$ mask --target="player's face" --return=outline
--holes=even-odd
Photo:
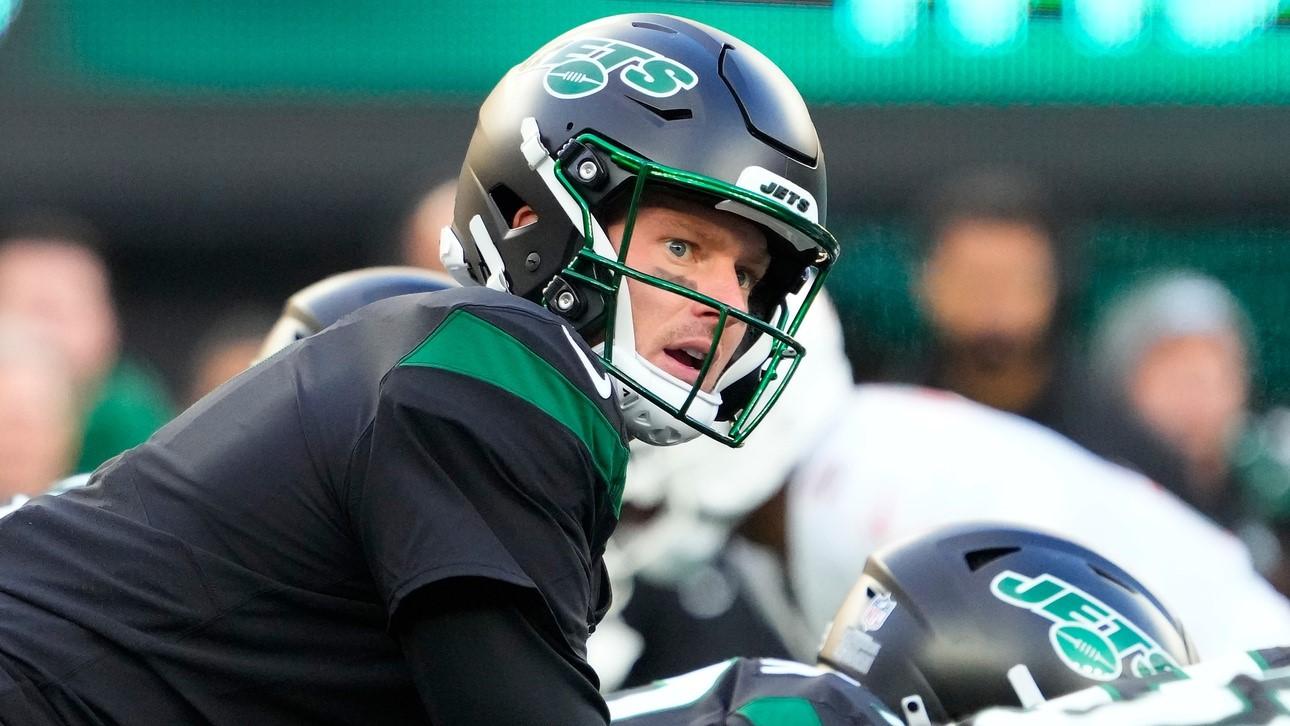
[[[760,228],[742,217],[684,200],[672,198],[643,206],[638,210],[625,261],[625,265],[690,289],[747,312],[751,290],[765,274],[770,262],[766,238]],[[688,383],[695,382],[714,336],[720,314],[715,308],[629,278],[637,352],[658,368]],[[744,324],[729,318],[702,387],[710,391],[731,359],[747,328]],[[608,225],[606,231],[616,246],[621,240],[625,224],[621,221]]]
[[[1218,335],[1192,335],[1165,339],[1153,345],[1143,357],[1129,382],[1130,399],[1140,416],[1169,442],[1179,448],[1188,460],[1195,465],[1213,469],[1226,460],[1231,442],[1242,422],[1248,395],[1247,371],[1242,345],[1235,334]]]

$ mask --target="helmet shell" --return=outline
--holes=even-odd
[[[455,282],[443,273],[410,266],[379,266],[338,273],[311,284],[293,294],[286,302],[282,312],[262,344],[259,359],[265,358],[295,341],[316,333],[334,323],[342,317],[372,302],[399,295],[437,291],[457,286]]]
[[[812,212],[824,224],[825,177],[823,155],[807,107],[791,81],[760,52],[729,34],[684,18],[659,14],[626,14],[593,21],[565,33],[510,70],[485,100],[461,171],[452,230],[464,244],[465,260],[475,281],[486,280],[480,253],[472,240],[471,221],[478,215],[501,254],[511,292],[538,302],[547,283],[570,261],[584,239],[521,153],[521,122],[528,116],[536,120],[543,146],[555,156],[575,137],[588,131],[652,162],[735,184],[748,167],[759,166],[806,190],[813,199],[795,202],[819,206]],[[611,199],[631,178],[611,171],[592,201]],[[515,211],[525,204],[537,212],[537,222],[512,230]]]
[[[908,718],[920,712],[934,723],[961,719],[989,706],[1024,706],[1007,672],[1023,664],[1044,698],[1051,698],[1122,677],[1152,675],[1192,663],[1196,658],[1179,622],[1133,577],[1107,559],[1071,541],[1036,531],[1006,526],[959,525],[887,547],[870,556],[861,577],[836,617],[819,655],[821,660],[853,676]]]

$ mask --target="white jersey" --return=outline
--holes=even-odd
[[[788,545],[793,582],[808,621],[822,633],[857,578],[869,553],[890,542],[947,524],[974,521],[1014,524],[1048,531],[1081,544],[1116,562],[1150,589],[1183,624],[1203,658],[1290,640],[1290,605],[1254,571],[1246,548],[1235,538],[1148,479],[1099,458],[1052,431],[1020,417],[990,409],[952,394],[909,386],[860,385],[834,427],[801,464],[788,493]]]

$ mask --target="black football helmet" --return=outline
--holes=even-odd
[[[1147,677],[1195,662],[1195,653],[1181,626],[1137,580],[1103,557],[1070,541],[1034,531],[1004,526],[960,525],[884,548],[870,556],[858,582],[839,611],[821,649],[819,661],[855,677],[912,725],[956,721],[991,706],[1024,706],[1123,677]]]
[[[483,104],[460,176],[453,225],[444,229],[441,251],[445,265],[460,282],[485,285],[541,303],[566,319],[591,343],[616,381],[627,424],[634,436],[652,444],[674,444],[702,433],[738,446],[776,400],[805,350],[792,337],[839,251],[837,242],[824,228],[825,177],[823,156],[808,110],[794,86],[771,61],[743,41],[696,22],[670,15],[628,14],[598,20],[570,30],[509,71]],[[766,233],[771,259],[770,270],[750,293],[750,310],[742,310],[624,264],[638,207],[655,192],[677,195],[750,219]],[[697,381],[692,385],[664,372],[636,352],[628,277],[713,307],[720,315]],[[743,343],[711,392],[701,389],[723,329],[736,320],[747,326]],[[624,239],[611,243],[604,230],[611,215],[624,221]],[[516,212],[526,206],[536,212],[537,222],[512,229]]]
[[[439,272],[408,266],[381,266],[354,270],[336,274],[314,283],[296,292],[287,300],[282,312],[262,344],[259,359],[263,359],[292,343],[326,328],[344,316],[372,302],[399,295],[437,291],[457,286],[454,280]]]

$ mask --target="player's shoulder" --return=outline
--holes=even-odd
[[[616,420],[618,411],[611,382],[598,356],[568,324],[546,309],[527,300],[485,288],[473,287],[412,296],[407,300],[392,300],[395,305],[413,306],[428,312],[434,323],[398,363],[399,367],[424,367],[450,371],[486,381],[534,403],[591,405],[609,419]],[[579,402],[565,398],[586,400]]]
[[[591,399],[612,403],[612,394],[605,369],[584,340],[558,316],[541,306],[520,297],[477,286],[397,296],[376,301],[341,319],[337,324],[305,340],[307,345],[349,348],[358,356],[365,350],[380,350],[393,355],[389,368],[431,368],[484,378],[507,389],[525,385],[570,388]],[[617,406],[601,406],[608,413]]]
[[[382,299],[360,309],[360,314],[367,311],[375,313],[383,309],[395,310],[416,308],[429,311],[446,312],[462,308],[493,311],[497,314],[513,314],[535,321],[558,322],[559,318],[538,304],[520,297],[481,286],[463,286],[434,291],[408,294]]]
[[[494,340],[512,339],[556,365],[564,362],[562,354],[570,349],[569,340],[576,341],[578,349],[591,353],[586,345],[562,319],[544,307],[523,298],[482,287],[463,287],[438,292],[407,296],[405,302],[427,311],[442,320],[430,333],[429,338],[441,334],[440,328],[447,324],[473,329],[482,339],[479,344],[485,345]],[[499,339],[496,333],[480,330],[475,324],[459,322],[464,318],[472,318],[494,328],[505,336]]]
[[[444,405],[444,395],[426,394],[431,388],[453,387],[462,377],[510,395],[475,395],[465,404],[511,417],[526,417],[537,412],[558,423],[587,445],[597,460],[607,462],[605,469],[615,480],[619,469],[625,468],[627,434],[612,382],[601,362],[581,336],[553,313],[525,299],[475,286],[388,300],[389,307],[370,311],[375,315],[417,316],[426,331],[396,363],[384,387],[386,395],[403,399],[426,399],[429,405]]]

